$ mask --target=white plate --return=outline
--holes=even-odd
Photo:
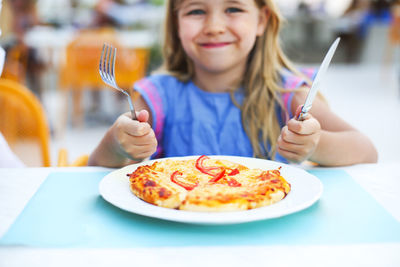
[[[275,218],[294,213],[307,208],[317,201],[322,196],[323,186],[319,179],[302,169],[282,163],[255,158],[251,158],[231,156],[209,156],[212,158],[216,158],[228,160],[242,164],[250,168],[258,168],[266,170],[275,169],[281,166],[281,174],[291,185],[291,190],[287,196],[282,200],[269,206],[244,211],[224,212],[195,212],[171,209],[155,206],[144,201],[135,196],[130,190],[129,178],[127,174],[133,172],[138,166],[142,165],[151,164],[155,161],[163,160],[165,159],[158,159],[128,166],[112,172],[105,176],[100,183],[99,188],[99,192],[104,199],[115,206],[127,211],[146,216],[172,221],[188,223],[205,224],[228,224],[249,222],[254,221]],[[169,158],[172,159],[189,159],[198,158],[198,156],[187,156],[189,157]]]

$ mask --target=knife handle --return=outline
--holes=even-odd
[[[301,113],[297,116],[297,120],[300,121],[304,121],[306,116],[307,116],[308,113],[306,112],[302,112],[304,111],[300,112]]]
[[[297,111],[296,109],[296,120],[300,121],[304,121],[307,115],[309,110],[312,107],[307,107],[303,105],[304,106],[299,107]]]

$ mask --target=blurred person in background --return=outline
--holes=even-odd
[[[363,25],[368,14],[370,6],[370,0],[353,0],[350,5],[344,13],[340,18],[336,19],[335,24],[335,32],[337,36],[341,37],[341,41],[343,49],[345,49],[346,63],[355,63],[359,62],[362,48],[362,44],[365,38],[364,30],[365,30]]]
[[[36,10],[36,0],[5,0],[3,3],[3,10],[1,15],[2,19],[2,26],[4,30],[3,44],[7,53],[6,64],[5,62],[3,77],[5,77],[19,82],[25,84],[40,98],[42,97],[42,86],[40,81],[42,72],[44,65],[39,58],[36,50],[26,45],[24,39],[26,32],[33,27],[40,24]]]
[[[370,6],[367,14],[362,24],[361,32],[363,35],[367,35],[369,30],[372,26],[376,24],[380,24],[389,25],[389,24],[391,20],[390,7],[393,0],[373,0],[371,1],[370,2]]]
[[[117,10],[118,14],[125,7],[122,0],[99,0],[95,6],[94,9],[94,17],[91,26],[96,27],[116,27],[120,25],[120,23],[118,23],[118,16],[123,17],[119,14],[114,15],[114,11],[110,11],[115,9],[116,6]],[[118,9],[121,8],[121,10]]]
[[[95,9],[98,15],[98,19],[110,22],[114,24],[115,26],[123,28],[124,27],[133,27],[137,26],[142,27],[147,27],[158,26],[157,23],[163,15],[163,8],[161,4],[157,4],[152,3],[158,1],[139,0],[129,1],[128,3],[124,0],[99,0],[97,4]]]
[[[12,152],[9,146],[1,132],[0,133],[0,168],[24,167],[24,165],[20,159]],[[5,60],[5,55],[6,55],[5,51],[0,44],[0,77],[2,74],[3,68]],[[0,12],[1,14],[2,6],[2,0],[0,0]],[[2,33],[1,28],[1,24],[0,26],[0,37]]]

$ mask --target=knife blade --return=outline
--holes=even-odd
[[[297,119],[301,121],[305,119],[305,118],[312,106],[313,101],[319,89],[322,79],[324,78],[331,61],[338,45],[340,41],[340,37],[338,37],[330,47],[327,53],[324,58],[314,80],[306,98],[305,102]]]

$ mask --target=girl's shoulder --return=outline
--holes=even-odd
[[[169,74],[160,73],[158,74],[153,74],[142,79],[137,82],[136,82],[135,86],[141,87],[152,86],[159,88],[157,89],[168,88],[174,88],[183,86],[185,83],[181,81],[174,76]]]
[[[183,91],[188,87],[188,83],[183,82],[173,76],[169,74],[153,74],[142,79],[138,81],[134,84],[134,90],[140,93],[143,97],[148,98],[154,102],[154,101],[158,102],[162,100],[167,101],[175,98]]]

